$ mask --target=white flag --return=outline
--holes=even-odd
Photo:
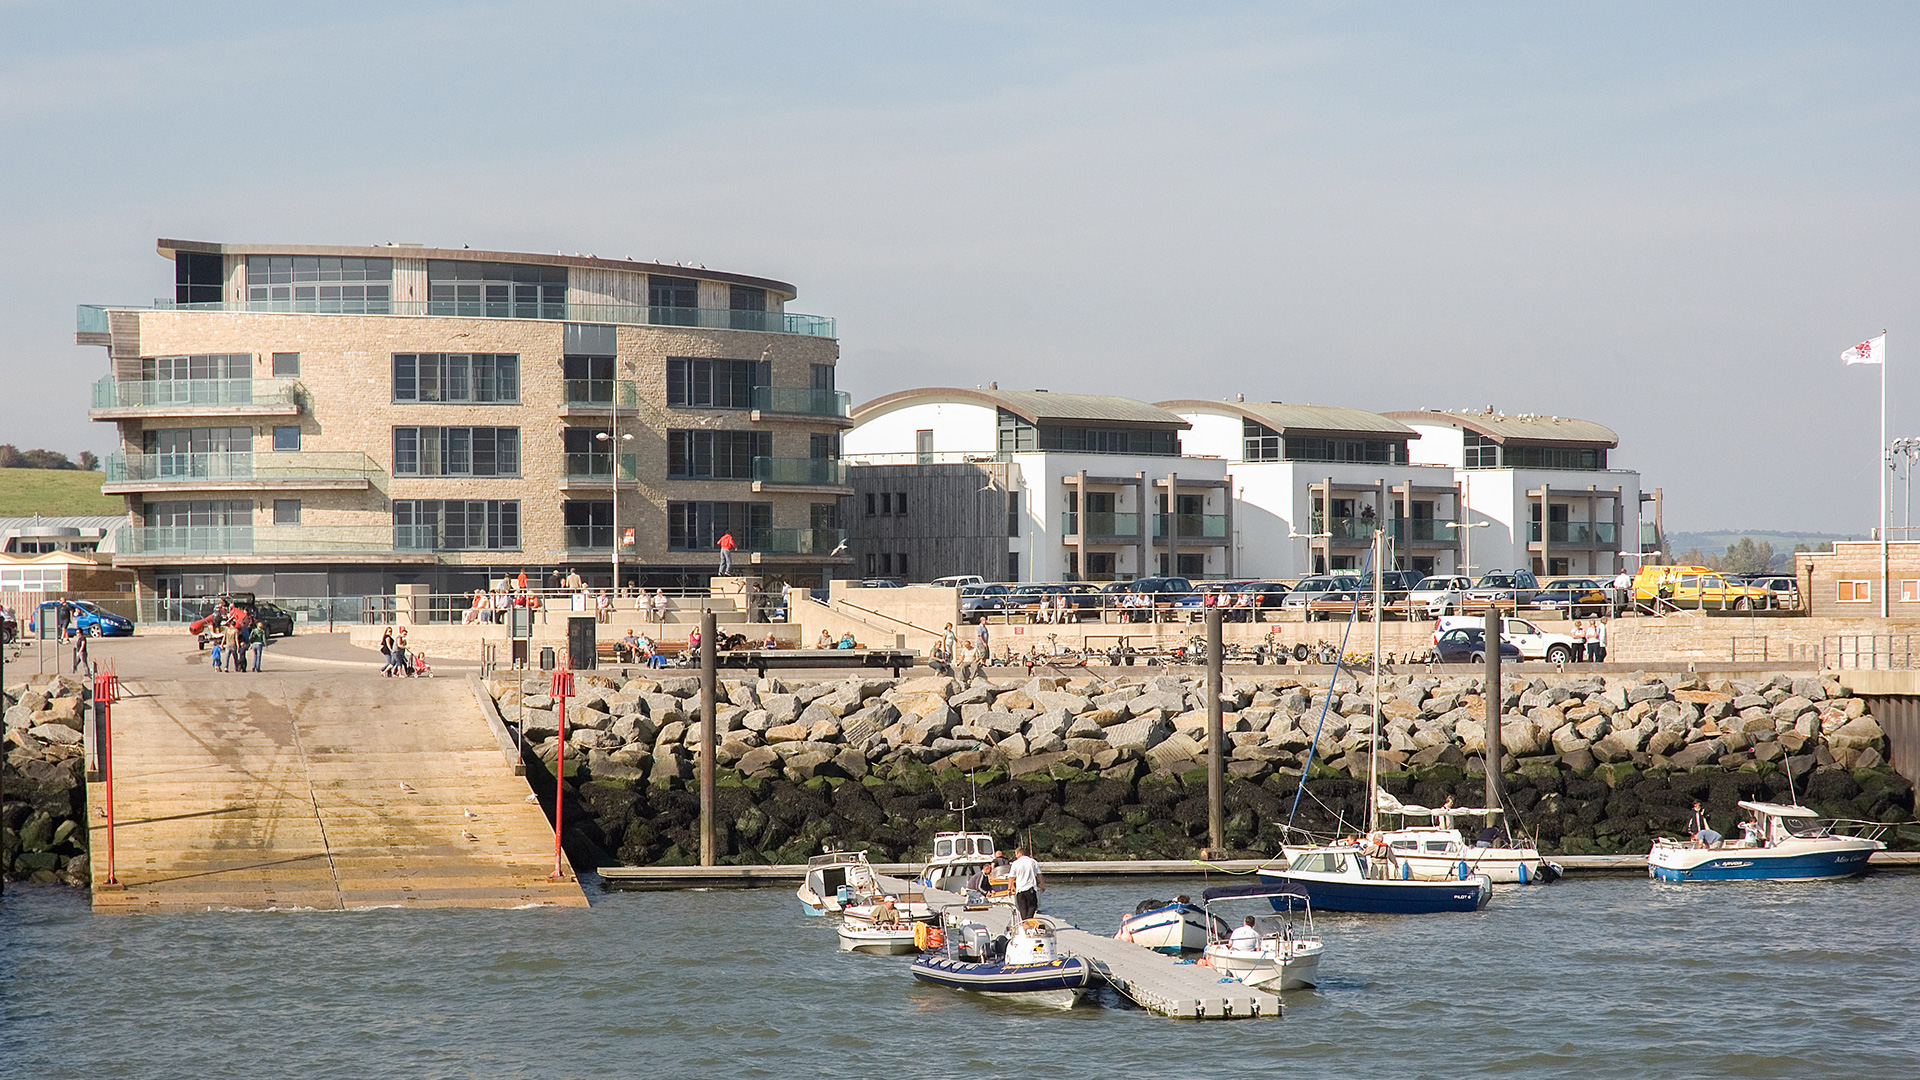
[[[1860,343],[1845,351],[1842,358],[1845,365],[1864,364],[1883,364],[1886,350],[1886,333]]]

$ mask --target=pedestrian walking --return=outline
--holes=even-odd
[[[73,644],[72,670],[76,672],[89,673],[90,669],[88,635],[82,632],[75,634]]]
[[[256,619],[249,631],[249,637],[252,649],[252,670],[258,672],[262,670],[263,652],[268,638],[263,624]]]
[[[730,532],[722,533],[715,546],[720,550],[720,560],[718,572],[720,576],[730,576],[732,567],[732,553],[735,549],[736,544]]]
[[[977,662],[983,675],[992,658],[986,617],[982,614],[981,621],[977,624],[975,649]]]
[[[241,659],[239,655],[240,635],[239,627],[235,621],[229,620],[223,631],[223,643],[225,647],[226,670],[237,671],[244,670]]]
[[[1021,847],[1016,847],[1014,859],[1010,866],[1013,885],[1015,906],[1018,920],[1023,921],[1036,917],[1039,907],[1038,892],[1044,889],[1043,877],[1039,864]]]

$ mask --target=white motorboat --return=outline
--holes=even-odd
[[[1157,951],[1169,953],[1196,952],[1205,949],[1209,941],[1225,935],[1227,928],[1221,920],[1183,895],[1172,901],[1147,900],[1140,903],[1134,913],[1124,918],[1115,937]]]
[[[831,851],[809,859],[806,876],[796,894],[809,916],[822,916],[839,912],[845,905],[862,903],[879,895],[882,891],[864,852]]]
[[[1383,830],[1378,840],[1386,845],[1390,859],[1402,877],[1426,881],[1462,880],[1474,874],[1484,874],[1495,884],[1548,883],[1561,877],[1560,866],[1543,858],[1535,847],[1514,845],[1505,831],[1493,826],[1481,832],[1487,843],[1469,843],[1452,821],[1457,816],[1484,818],[1490,822],[1504,812],[1499,808],[1427,807],[1403,803],[1383,789],[1375,794],[1380,814],[1401,816],[1402,826]],[[1405,824],[1407,818],[1423,818],[1436,822],[1429,825]]]
[[[1211,888],[1202,894],[1210,917],[1215,904],[1253,900],[1275,908],[1278,914],[1246,916],[1242,924],[1226,934],[1217,936],[1205,947],[1202,962],[1247,985],[1273,990],[1289,990],[1313,987],[1317,978],[1317,967],[1324,950],[1324,943],[1314,932],[1309,898],[1297,889],[1278,889],[1264,885]],[[1296,912],[1304,920],[1297,926],[1295,920]]]
[[[1675,882],[1714,880],[1831,880],[1863,874],[1872,853],[1886,847],[1878,838],[1888,826],[1879,823],[1822,818],[1812,810],[1798,805],[1741,801],[1737,805],[1753,814],[1739,840],[1701,840],[1704,823],[1689,840],[1655,839],[1647,858],[1650,878]]]
[[[964,894],[970,878],[981,869],[992,864],[999,852],[992,835],[986,833],[965,831],[942,831],[935,836],[931,856],[916,883],[923,887]]]
[[[922,924],[911,922],[901,922],[888,925],[881,925],[843,920],[837,931],[840,951],[858,952],[889,955],[903,955],[922,951],[917,941],[915,927]]]
[[[938,915],[920,893],[908,893],[903,895],[884,894],[864,902],[844,904],[840,912],[844,922],[856,925],[889,925],[898,923],[937,922]]]

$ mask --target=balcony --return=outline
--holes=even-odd
[[[1084,516],[1085,534],[1089,539],[1110,538],[1137,539],[1140,534],[1140,517],[1139,513],[1089,512],[1083,515],[1073,511],[1064,511],[1062,515],[1062,529],[1065,537],[1071,539],[1079,533],[1079,526]]]
[[[75,327],[79,334],[106,334],[109,310],[342,315],[360,316],[437,317],[537,320],[663,326],[789,334],[826,338],[837,337],[833,318],[789,312],[606,304],[529,303],[473,301],[377,301],[348,304],[336,301],[229,301],[188,304],[157,299],[152,305],[79,305]]]
[[[157,562],[218,563],[241,555],[264,561],[323,560],[368,563],[391,562],[434,562],[432,547],[402,542],[401,529],[384,525],[352,526],[155,526],[122,528],[117,534],[116,565],[150,565]]]
[[[1348,516],[1336,516],[1329,519],[1315,513],[1310,518],[1309,532],[1315,534],[1330,534],[1330,539],[1338,541],[1370,542],[1378,519]]]
[[[101,420],[177,417],[251,416],[291,416],[300,414],[305,391],[296,380],[285,378],[249,379],[117,380],[110,375],[93,384],[90,419]]]
[[[829,557],[846,541],[847,533],[844,529],[806,528],[770,528],[751,536],[746,549],[755,555]],[[839,557],[850,562],[852,557],[843,554]]]
[[[1566,547],[1599,547],[1611,550],[1617,549],[1618,529],[1612,522],[1551,522],[1546,532],[1548,545]],[[1529,543],[1541,543],[1541,522],[1535,521],[1529,523]]]
[[[1388,521],[1388,536],[1396,543],[1404,544],[1415,543],[1436,543],[1444,545],[1453,545],[1456,530],[1447,528],[1445,522],[1431,518],[1395,518]]]
[[[1222,514],[1155,514],[1154,519],[1154,540],[1166,539],[1171,522],[1177,530],[1177,540],[1204,540],[1224,543],[1227,535],[1227,517]]]
[[[363,453],[353,451],[333,452],[299,451],[256,454],[250,451],[218,453],[113,454],[104,460],[104,495],[175,491],[332,490],[367,490],[385,473],[375,461]]]
[[[615,464],[611,455],[604,453],[564,453],[564,472],[561,484],[562,491],[594,487],[611,487],[615,480]],[[623,485],[637,482],[637,454],[623,452],[618,459],[618,482]]]
[[[752,409],[755,413],[806,418],[846,419],[850,414],[850,395],[843,392],[805,388],[758,386],[753,388]],[[757,414],[753,419],[762,419]]]
[[[756,492],[767,486],[830,489],[847,489],[848,465],[843,461],[831,458],[800,458],[754,457],[751,464],[751,476]]]
[[[564,379],[564,402],[567,409],[589,412],[597,411],[604,414],[610,410],[632,411],[638,407],[638,398],[636,382],[629,380],[595,379]]]

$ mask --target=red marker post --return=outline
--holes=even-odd
[[[559,743],[557,751],[554,825],[555,829],[555,863],[550,879],[563,879],[562,823],[564,800],[564,757],[567,734],[565,718],[565,700],[575,694],[574,676],[571,670],[564,667],[551,673],[550,694],[556,701]]]
[[[110,662],[104,672],[95,675],[93,692],[95,706],[100,715],[101,746],[100,751],[100,767],[106,796],[107,826],[107,852],[108,862],[106,884],[117,885],[115,858],[115,817],[113,791],[113,765],[111,727],[111,706],[119,697],[119,680]]]

